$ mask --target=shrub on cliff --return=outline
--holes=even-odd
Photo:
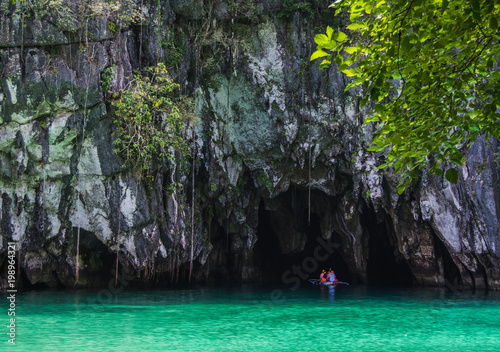
[[[123,158],[125,167],[138,171],[139,175],[146,176],[151,179],[153,170],[166,168],[168,161],[175,157],[175,151],[185,155],[188,150],[188,143],[182,136],[186,121],[186,114],[182,114],[184,104],[173,93],[180,87],[170,79],[164,64],[160,63],[156,66],[144,69],[145,74],[135,73],[127,88],[113,93],[111,104],[114,109],[114,122],[117,127],[116,138],[113,143],[119,155]]]

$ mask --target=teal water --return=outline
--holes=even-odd
[[[479,294],[451,293],[439,290],[399,289],[381,290],[350,286],[345,286],[334,289],[315,287],[302,288],[296,291],[246,287],[242,288],[210,289],[129,291],[112,294],[108,291],[37,291],[16,294],[16,346],[7,343],[8,309],[4,298],[1,307],[0,323],[3,329],[0,351],[35,351],[333,351],[500,351],[500,296],[496,294]]]

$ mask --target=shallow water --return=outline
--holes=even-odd
[[[10,345],[6,334],[8,322],[6,299],[1,305],[0,322],[5,332],[0,343],[0,350],[41,351],[332,351],[500,351],[500,294],[480,294],[450,293],[442,290],[398,289],[372,289],[364,287],[342,286],[335,289],[327,287],[305,287],[295,291],[251,287],[218,289],[208,288],[184,290],[159,290],[127,291],[113,294],[108,291],[36,291],[16,294],[16,346]]]

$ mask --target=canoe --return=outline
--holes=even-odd
[[[340,281],[332,281],[334,282],[328,281],[321,281],[318,279],[309,279],[308,281],[312,283],[313,285],[328,286],[335,286],[343,284],[344,285],[349,285],[349,283]]]

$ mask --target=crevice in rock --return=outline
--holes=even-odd
[[[464,285],[463,279],[459,269],[453,260],[448,250],[445,246],[440,238],[434,233],[434,238],[435,250],[436,256],[441,273],[440,273],[444,279],[446,287],[452,290],[455,290],[460,287]]]
[[[411,286],[415,280],[413,275],[409,266],[397,248],[397,240],[394,234],[391,230],[393,227],[390,223],[391,219],[384,214],[377,215],[373,210],[365,205],[363,211],[364,216],[361,217],[361,223],[368,235],[368,249],[367,274],[368,284],[378,286]]]
[[[110,280],[114,279],[116,254],[111,252],[97,237],[94,233],[81,229],[80,230],[80,241],[79,256],[83,270],[81,271],[79,283],[93,287],[98,287],[107,285]],[[73,245],[76,252],[76,234],[77,228],[73,228],[73,238],[72,236]],[[123,270],[120,265],[119,271]]]

